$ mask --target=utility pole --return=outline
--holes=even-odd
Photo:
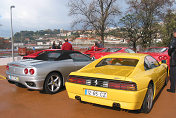
[[[11,25],[11,35],[12,49],[12,56],[14,62],[14,45],[13,32],[12,19],[12,8],[15,8],[15,6],[10,6],[10,11]]]

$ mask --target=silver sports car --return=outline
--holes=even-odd
[[[12,62],[7,64],[7,70],[6,72],[9,83],[21,84],[25,86],[30,89],[43,90],[44,90],[44,92],[52,94],[58,92],[63,85],[64,87],[66,79],[70,72],[75,71],[92,62],[91,58],[88,57],[88,56],[76,51],[56,50],[58,51],[54,51],[44,52],[34,59],[28,59]]]

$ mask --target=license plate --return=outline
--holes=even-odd
[[[96,96],[96,97],[107,98],[107,92],[97,91],[93,90],[85,89],[85,95]]]
[[[11,76],[9,76],[9,79],[12,80],[19,81],[19,77]]]

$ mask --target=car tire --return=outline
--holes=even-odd
[[[153,97],[154,93],[153,86],[152,84],[149,84],[148,89],[146,93],[146,96],[145,97],[140,111],[143,113],[149,113],[151,110],[153,106]]]
[[[52,72],[54,73],[50,73],[46,78],[44,84],[44,92],[50,94],[55,94],[56,93],[61,89],[63,80],[61,76],[56,72]]]

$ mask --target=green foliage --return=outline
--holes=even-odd
[[[158,45],[164,46],[168,46],[169,43],[172,38],[172,35],[173,31],[176,27],[176,14],[174,13],[170,10],[169,10],[165,16],[164,18],[164,22],[162,26],[161,24],[160,31],[161,37],[163,40],[161,41],[163,42]]]
[[[165,13],[165,9],[169,9],[172,5],[174,1],[172,0],[128,0],[129,6],[130,4],[130,8],[132,12],[132,13],[136,14],[136,15],[139,19],[141,26],[141,31],[142,35],[141,36],[142,42],[140,43],[144,46],[143,47],[151,46],[152,42],[152,40],[156,38],[157,37],[158,29],[158,22],[161,20],[160,15]]]
[[[14,35],[15,42],[26,42],[25,39],[28,38],[30,39],[30,41],[37,39],[41,37],[57,37],[57,34],[60,34],[60,30],[56,30],[56,29],[52,31],[53,30],[47,29],[49,30],[40,30],[35,32],[33,31],[24,31],[16,32]],[[61,37],[64,38],[66,37]]]

